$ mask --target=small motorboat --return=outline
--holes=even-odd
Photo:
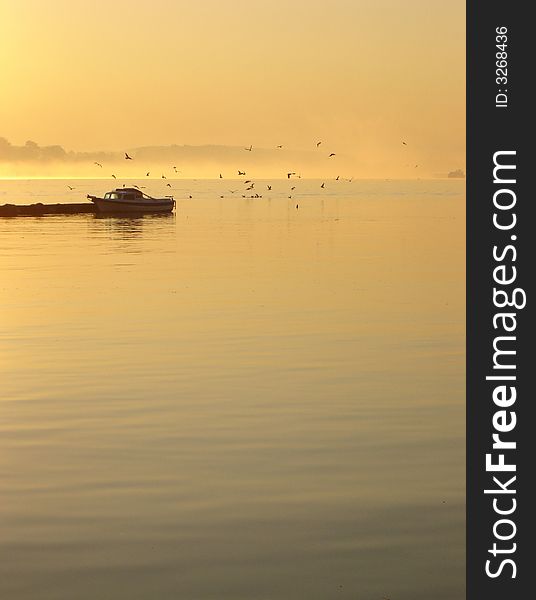
[[[163,198],[154,198],[142,192],[137,188],[124,188],[119,188],[105,194],[103,198],[87,194],[87,198],[95,204],[99,212],[132,213],[168,213],[172,212],[176,202],[172,196],[167,196]]]

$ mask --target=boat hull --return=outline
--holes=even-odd
[[[104,213],[133,213],[137,214],[144,213],[168,213],[172,212],[175,204],[174,200],[170,199],[164,199],[149,201],[136,201],[107,200],[100,198],[92,197],[91,200],[96,206],[98,211]]]

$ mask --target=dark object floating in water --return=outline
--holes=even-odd
[[[0,206],[0,217],[34,216],[75,214],[90,213],[96,213],[96,208],[93,204],[83,203],[44,204],[38,203],[30,205],[21,205],[5,204]]]
[[[448,178],[465,178],[465,174],[463,170],[461,169],[457,169],[457,170],[449,172],[448,174]]]
[[[125,188],[118,188],[105,194],[103,198],[92,195],[87,195],[87,198],[92,201],[100,212],[153,213],[171,213],[175,205],[173,196],[167,196],[163,198],[154,198],[144,193],[137,189],[124,187]]]

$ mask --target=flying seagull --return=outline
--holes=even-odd
[[[94,162],[94,165],[98,166],[102,168],[102,164],[98,163],[99,162]]]
[[[169,187],[171,187],[171,184],[169,183],[165,184]]]
[[[276,148],[281,149],[283,148],[283,145],[277,145]]]
[[[267,185],[267,189],[270,190],[272,189],[272,186],[271,185]]]
[[[230,193],[233,194],[237,192],[239,190],[229,190]]]
[[[407,143],[404,141],[402,141],[402,144],[406,146],[407,146]]]
[[[222,174],[220,172],[219,177],[219,178],[223,178]]]
[[[161,176],[162,179],[165,179],[166,177],[163,173]]]
[[[246,175],[246,172],[241,172],[243,171],[238,170],[238,174],[239,176],[242,175]]]
[[[293,186],[292,188],[291,186],[291,191],[295,190],[295,186]]]
[[[320,141],[318,142],[317,142],[316,146],[319,147],[320,146],[322,142]]]
[[[116,179],[116,177],[113,173],[111,176],[115,179]]]
[[[325,183],[322,183],[320,187],[323,188],[325,187]]]
[[[146,175],[148,178],[150,174],[150,172],[147,172]]]
[[[294,172],[291,172],[287,173],[287,178],[290,179],[292,175],[293,175],[297,174]]]
[[[69,185],[66,186],[71,190],[74,190],[75,188]]]
[[[125,160],[132,160],[132,157],[129,156],[128,153],[125,152]]]
[[[252,145],[249,145],[251,146],[247,148],[243,148],[246,150],[251,152],[252,150]]]
[[[338,175],[335,180],[338,181],[339,179],[339,175]]]
[[[329,156],[330,159],[332,157],[335,156],[337,155],[335,153],[331,153]]]

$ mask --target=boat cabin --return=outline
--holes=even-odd
[[[139,190],[135,188],[119,188],[111,192],[105,193],[104,197],[105,200],[139,200],[148,197]]]

